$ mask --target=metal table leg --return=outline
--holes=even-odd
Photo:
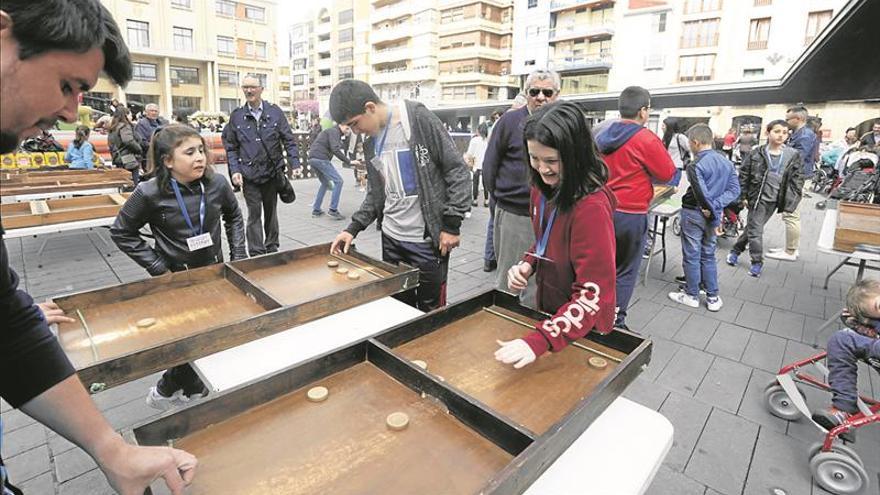
[[[830,271],[826,277],[824,282],[823,289],[827,290],[829,281],[832,276],[842,267],[847,264],[851,257],[846,257],[843,261],[838,264],[834,269]]]

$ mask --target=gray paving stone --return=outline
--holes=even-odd
[[[705,486],[691,479],[679,472],[671,470],[665,466],[661,466],[656,475],[653,482],[646,492],[646,495],[703,495],[705,491]]]
[[[115,491],[110,486],[102,472],[98,469],[94,469],[78,477],[61,484],[60,483],[58,494],[61,495],[114,495]]]
[[[716,408],[711,413],[696,445],[692,456],[683,474],[697,481],[724,493],[739,493],[746,478],[750,459],[755,445],[755,441],[759,428],[756,424]]]
[[[738,298],[746,302],[761,303],[767,288],[766,286],[760,284],[758,280],[752,278],[751,281],[744,281],[737,290],[734,295]]]
[[[787,310],[792,308],[794,297],[794,292],[790,289],[783,287],[769,287],[765,293],[762,302],[765,305]]]
[[[139,398],[132,401],[108,410],[104,412],[105,417],[114,429],[118,429],[135,424],[150,418],[158,416],[161,412],[147,405],[143,398]]]
[[[789,339],[798,341],[802,340],[803,334],[803,330],[805,318],[803,314],[796,313],[780,309],[774,309],[767,329],[768,333]]]
[[[693,395],[699,386],[711,364],[714,357],[710,354],[689,347],[683,346],[675,355],[656,380],[657,383],[673,391],[677,391],[686,395]]]
[[[19,485],[19,487],[25,494],[46,495],[55,494],[55,481],[51,472],[46,472],[27,481]]]
[[[664,388],[640,375],[627,388],[623,393],[622,396],[654,410],[658,410],[666,399],[670,392]]]
[[[775,376],[771,374],[758,369],[753,369],[752,374],[740,405],[737,415],[756,423],[764,427],[769,428],[785,435],[788,425],[786,421],[772,415],[768,410],[765,404],[764,395],[764,391],[768,384],[775,380]]]
[[[711,411],[711,407],[686,396],[674,392],[669,394],[659,411],[664,416],[674,425],[674,438],[672,447],[664,461],[664,465],[673,470],[680,472],[684,470]]]
[[[817,318],[824,319],[824,298],[810,293],[797,292],[794,297],[794,300],[792,306],[792,311],[803,314],[807,316],[812,316]]]
[[[710,317],[725,322],[734,323],[743,305],[744,301],[738,298],[724,294],[722,294],[723,305],[721,310],[717,312],[707,312],[706,315]]]
[[[646,328],[648,323],[662,310],[663,306],[650,300],[641,299],[628,309],[627,320],[627,324],[630,328],[635,329],[641,332]]]
[[[98,467],[93,459],[83,450],[76,448],[54,457],[54,465],[57,480],[61,483],[70,480]]]
[[[698,349],[704,349],[714,334],[715,330],[720,324],[718,320],[697,314],[692,314],[685,322],[672,339],[678,342]]]
[[[3,432],[8,434],[20,428],[33,424],[35,420],[20,410],[9,409],[9,410],[4,409],[2,413]]]
[[[787,494],[805,494],[811,492],[811,476],[807,458],[808,444],[778,433],[766,428],[761,428],[745,486],[744,495],[765,495],[775,488],[782,489]]]
[[[762,305],[746,301],[743,305],[735,321],[736,324],[752,329],[762,331],[766,331],[772,312],[772,308],[767,306]]]
[[[41,424],[37,423],[33,423],[29,425],[7,433],[4,431],[2,440],[2,454],[3,458],[11,458],[35,447],[46,444],[47,440],[45,427]]]
[[[777,372],[780,367],[785,348],[785,339],[759,332],[752,332],[749,342],[744,352],[741,362],[748,365],[773,373]]]
[[[668,364],[675,354],[682,346],[674,342],[663,339],[653,339],[653,346],[651,360],[648,366],[641,376],[648,380],[654,381]]]
[[[716,357],[695,394],[695,398],[708,404],[723,408],[733,414],[737,412],[751,375],[751,368],[742,364],[719,357]]]
[[[15,484],[21,484],[51,470],[51,464],[49,451],[47,445],[41,445],[13,457],[4,457],[4,461],[9,475],[9,479]]]
[[[671,339],[684,323],[689,316],[688,312],[682,310],[678,308],[668,307],[664,307],[651,321],[645,328],[645,332],[654,338],[658,338]]]
[[[736,361],[740,360],[749,340],[752,331],[743,327],[728,323],[722,322],[718,327],[705,349],[708,352]]]

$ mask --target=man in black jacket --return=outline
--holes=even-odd
[[[261,99],[263,88],[258,78],[248,75],[242,81],[242,87],[246,100],[246,104],[234,110],[222,134],[233,185],[241,186],[248,211],[246,234],[249,255],[254,256],[279,251],[279,238],[277,207],[279,174],[283,175],[285,168],[283,151],[295,174],[301,174],[296,143],[289,124],[279,107]],[[265,221],[260,220],[265,214]]]
[[[354,237],[382,214],[382,242],[383,260],[390,263],[405,263],[419,268],[419,285],[415,293],[399,297],[403,301],[426,312],[445,305],[449,252],[459,245],[460,227],[463,217],[470,208],[471,179],[469,170],[440,120],[420,102],[407,101],[394,104],[382,102],[370,86],[362,81],[348,79],[340,82],[333,88],[330,98],[330,111],[334,120],[351,127],[353,131],[370,136],[364,144],[369,186],[365,199],[349,225],[333,242],[330,252],[347,251]]]
[[[196,459],[188,453],[166,447],[137,447],[126,443],[102,416],[80,382],[73,367],[48,327],[48,323],[67,321],[60,308],[47,306],[41,311],[26,292],[18,289],[18,277],[10,267],[5,244],[0,238],[0,397],[86,451],[103,471],[112,487],[122,494],[142,493],[156,478],[163,477],[174,494],[180,495],[193,477]],[[98,0],[60,1],[3,0],[0,8],[0,153],[12,151],[20,141],[54,125],[57,118],[71,123],[77,119],[77,98],[95,84],[102,69],[119,85],[131,80],[132,69],[129,53],[112,15]],[[0,459],[0,493],[16,493],[9,483],[6,471]]]

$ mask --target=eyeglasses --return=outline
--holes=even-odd
[[[253,90],[258,89],[261,87],[259,86],[244,85],[240,87],[244,90]]]
[[[557,90],[546,88],[529,88],[528,91],[528,95],[533,98],[537,97],[541,92],[547,98],[552,98],[556,91]]]

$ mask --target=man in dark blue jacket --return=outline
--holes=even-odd
[[[242,187],[248,212],[246,235],[249,255],[254,256],[279,251],[279,234],[277,214],[278,182],[285,169],[283,151],[286,151],[288,161],[295,174],[299,174],[300,165],[297,148],[290,126],[281,109],[277,106],[261,99],[263,88],[258,78],[248,75],[242,81],[242,87],[246,100],[246,104],[234,110],[222,134],[233,185]],[[264,213],[265,220],[260,222]]]

